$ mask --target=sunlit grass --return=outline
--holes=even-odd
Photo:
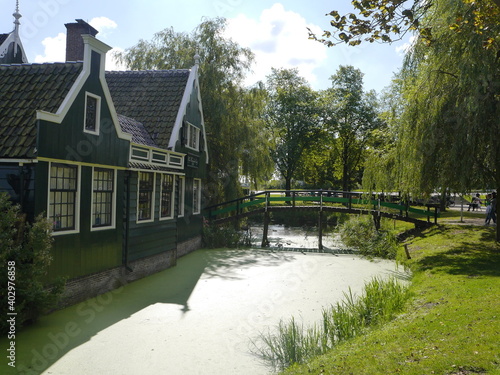
[[[326,354],[313,359],[301,366],[296,365],[287,370],[285,374],[387,374],[398,373],[411,375],[416,374],[500,374],[500,266],[500,249],[494,240],[494,228],[454,226],[444,227],[432,228],[410,239],[408,244],[412,260],[406,260],[406,266],[414,270],[410,290],[413,296],[402,314],[396,319],[375,329],[341,343]]]

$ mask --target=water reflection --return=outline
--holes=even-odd
[[[318,249],[318,228],[306,226],[300,228],[281,225],[269,225],[268,238],[271,247],[295,248],[314,249]],[[343,247],[336,233],[324,231],[322,239],[323,245],[325,248],[334,249]],[[259,247],[262,241],[263,230],[263,226],[253,226],[249,228],[249,232],[252,238],[252,243],[254,247]]]

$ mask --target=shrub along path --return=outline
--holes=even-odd
[[[291,367],[286,374],[442,374],[500,374],[500,247],[494,240],[494,227],[462,226],[445,225],[429,229],[407,241],[412,259],[403,261],[414,273],[411,289],[414,296],[405,313],[394,321],[378,328],[339,346],[327,354],[317,358],[306,365]]]

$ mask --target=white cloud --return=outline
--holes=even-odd
[[[61,62],[65,61],[66,39],[66,34],[60,32],[57,36],[52,38],[50,37],[45,38],[42,42],[42,44],[44,47],[44,55],[37,55],[35,58],[35,63],[48,62]]]
[[[121,64],[115,59],[114,54],[118,52],[124,52],[124,49],[117,47],[109,51],[106,56],[106,60],[105,69],[108,71],[126,70],[126,66],[122,64]]]
[[[299,14],[291,11],[286,11],[282,4],[276,2],[272,7],[263,11],[258,20],[249,18],[242,14],[228,20],[226,35],[242,46],[250,48],[255,54],[255,63],[253,67],[253,75],[247,79],[247,84],[252,84],[259,80],[265,80],[266,75],[270,74],[272,68],[298,68],[300,74],[313,85],[318,81],[314,72],[327,58],[327,47],[317,42],[308,39],[307,26],[316,33],[321,35],[321,30],[317,25],[307,24],[306,20]]]
[[[97,17],[90,20],[89,24],[93,27],[99,31],[99,33],[97,37],[104,38],[106,37],[109,30],[113,30],[117,28],[118,26],[115,21],[112,20],[106,17]]]
[[[42,44],[44,47],[44,55],[37,55],[35,58],[35,63],[50,62],[64,62],[66,58],[66,33],[60,33],[54,37],[48,37],[43,40]],[[106,31],[117,28],[117,24],[108,18],[104,17],[98,17],[91,20],[89,23],[100,32],[99,33],[96,38],[101,39],[106,36]],[[123,49],[119,48],[114,48],[106,54],[106,70],[123,70],[126,68],[117,62],[113,55],[114,51],[123,52]]]
[[[409,39],[409,41],[395,48],[396,53],[400,56],[404,56],[410,49],[416,41],[417,37],[413,35]]]

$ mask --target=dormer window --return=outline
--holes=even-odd
[[[85,132],[95,134],[99,134],[100,110],[100,97],[86,92],[85,108],[84,129]]]
[[[199,151],[200,135],[200,129],[189,123],[187,123],[187,147],[197,151]]]

